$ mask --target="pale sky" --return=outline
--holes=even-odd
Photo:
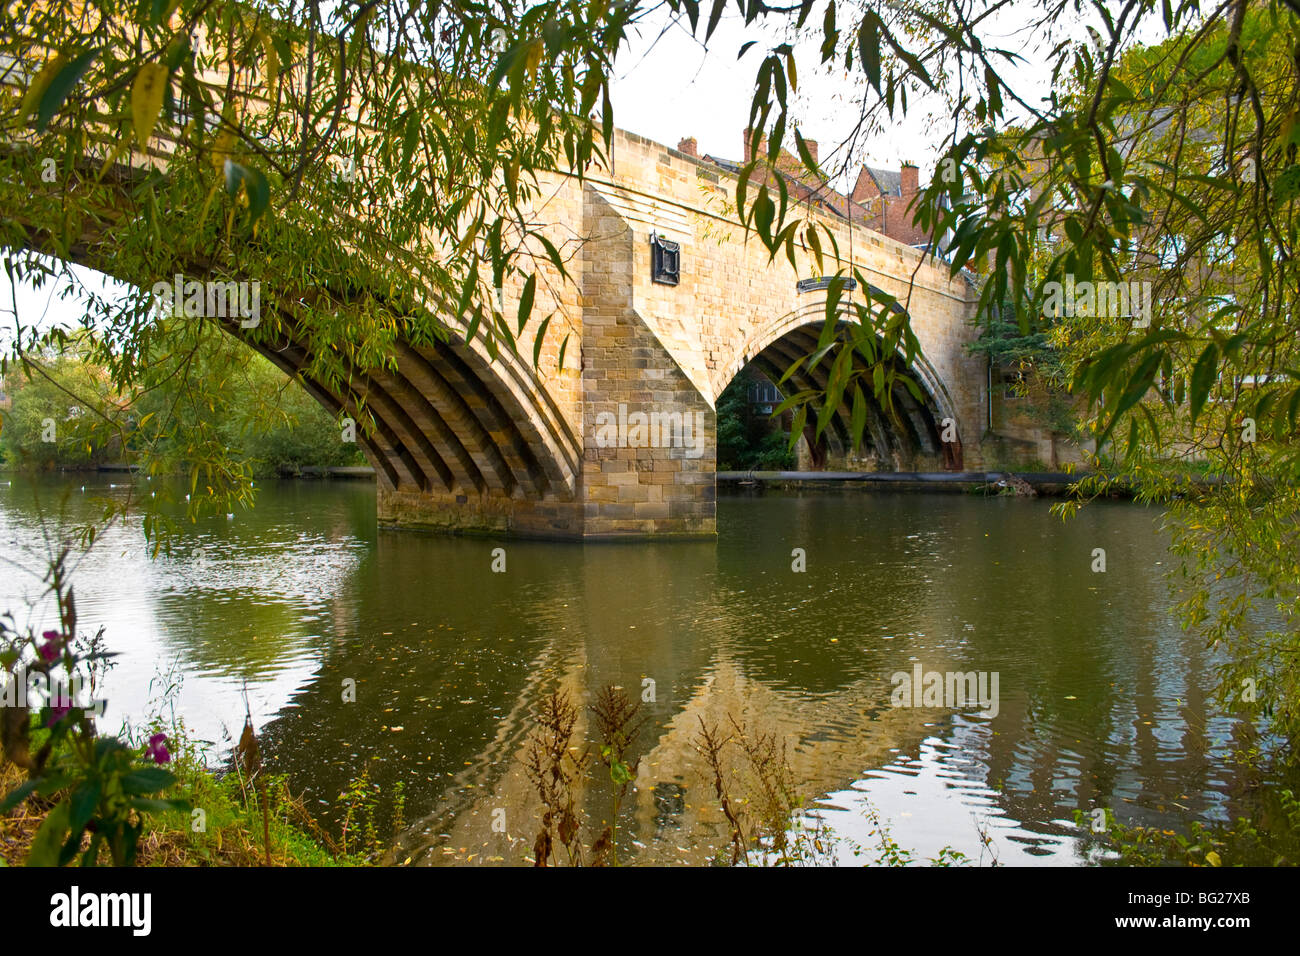
[[[617,126],[674,148],[683,137],[694,136],[700,153],[735,160],[743,159],[743,132],[747,124],[756,71],[768,45],[781,40],[773,30],[746,28],[740,15],[729,6],[706,50],[684,25],[677,25],[661,35],[663,21],[658,18],[638,28],[630,50],[620,60],[611,94]],[[804,136],[827,146],[842,139],[858,115],[856,108],[846,100],[858,82],[844,77],[831,78],[811,71],[816,61],[805,49],[819,45],[820,13],[809,18],[817,27],[800,46],[799,64],[810,68],[800,75],[799,120]],[[873,165],[896,168],[903,159],[926,166],[934,154],[919,119],[915,117],[867,145]],[[735,55],[748,39],[760,40],[739,62]],[[792,147],[794,136],[786,133]]]
[[[743,158],[743,140],[757,68],[768,48],[784,39],[776,30],[746,25],[734,6],[729,6],[706,50],[683,23],[662,33],[664,19],[659,16],[638,27],[630,48],[620,59],[611,95],[617,126],[674,148],[683,137],[695,136],[700,153],[736,160]],[[845,139],[860,113],[854,100],[867,86],[859,66],[851,76],[840,69],[833,73],[818,70],[823,4],[817,3],[796,45],[800,89],[795,101],[795,117],[805,138],[819,141],[823,161],[829,148]],[[859,160],[878,167],[896,169],[904,161],[921,166],[923,183],[933,169],[949,118],[940,117],[938,129],[929,128],[941,103],[933,99],[909,99],[908,115],[859,145]],[[1027,65],[1007,71],[1031,102],[1046,93],[1051,72],[1043,64],[1048,48],[1046,36],[1031,32],[1010,12],[992,19],[980,35],[1025,57]],[[743,43],[750,39],[759,40],[739,63],[735,57]],[[793,135],[786,134],[793,153]]]

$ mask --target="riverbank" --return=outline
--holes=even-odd
[[[374,469],[368,466],[344,466],[280,465],[274,469],[273,476],[283,478],[320,478],[374,480]],[[104,463],[90,470],[102,473],[136,473],[140,470],[138,465],[126,463]]]
[[[736,493],[758,490],[824,491],[828,492],[859,491],[930,493],[938,492],[997,495],[1025,494],[1029,491],[1041,496],[1062,497],[1070,495],[1075,484],[1089,477],[1091,473],[978,471],[958,472],[844,472],[773,471],[718,471],[717,476],[718,490]],[[1220,485],[1222,478],[1208,476],[1188,481],[1191,489],[1202,489]],[[1109,489],[1107,497],[1132,498],[1136,492],[1130,487],[1118,485]]]
[[[191,756],[174,761],[169,767],[179,780],[168,797],[181,797],[201,812],[201,817],[179,812],[148,814],[139,845],[138,866],[232,866],[327,867],[367,865],[368,860],[342,852],[308,814],[300,799],[292,796],[283,777],[269,780],[265,788],[269,809],[265,823],[254,792],[244,795],[235,774],[219,777]],[[58,799],[58,795],[45,806],[30,799],[0,817],[0,866],[24,866],[34,839]],[[26,779],[24,771],[0,756],[0,795],[9,793]],[[269,832],[269,846],[262,838]]]
[[[755,488],[783,490],[930,492],[974,493],[981,490],[996,494],[1004,491],[1010,472],[843,472],[777,471],[718,471],[717,479],[719,490],[738,491]],[[1048,496],[1061,496],[1069,494],[1071,485],[1085,477],[1085,473],[1014,473],[1014,477],[1024,481],[1038,494]]]
[[[719,492],[733,494],[767,490],[833,492],[857,491],[911,493],[955,493],[996,495],[1026,493],[1026,488],[1043,497],[1067,497],[1076,483],[1089,477],[1089,473],[980,471],[944,472],[760,471],[718,471],[715,475]],[[268,476],[285,479],[331,480],[370,482],[376,477],[373,468],[366,466],[281,466]],[[77,471],[108,473],[138,473],[138,466],[125,463],[111,463]],[[1222,480],[1209,475],[1191,482],[1192,488],[1205,488],[1220,484]],[[1122,485],[1109,489],[1108,497],[1131,498],[1135,491]],[[0,475],[21,473],[0,463]],[[61,475],[74,470],[58,470]]]

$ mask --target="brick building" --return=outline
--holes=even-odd
[[[782,148],[775,163],[775,172],[784,178],[792,201],[809,203],[819,210],[861,225],[908,245],[923,245],[929,241],[925,231],[914,225],[911,204],[919,191],[919,168],[911,164],[903,164],[898,171],[862,165],[851,193],[847,196],[832,187],[827,181],[814,179],[797,157]],[[699,153],[697,141],[692,137],[683,138],[678,145],[678,151],[717,166],[735,175],[752,159],[748,130],[743,139],[743,160],[737,161]],[[811,140],[804,140],[813,159],[818,161],[818,142]],[[756,181],[770,179],[773,173],[769,171],[754,177]],[[760,140],[760,150],[766,150],[766,138]]]

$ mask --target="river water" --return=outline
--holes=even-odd
[[[1163,574],[1169,563],[1158,510],[1130,503],[1096,502],[1068,523],[1050,515],[1047,501],[936,494],[867,493],[719,498],[717,540],[587,545],[447,537],[376,529],[373,486],[362,482],[259,481],[256,508],[191,525],[171,554],[150,559],[137,521],[110,529],[78,563],[74,580],[82,629],[104,626],[108,647],[121,655],[106,680],[107,725],[141,725],[151,713],[177,718],[220,759],[242,727],[246,701],[274,765],[326,820],[337,823],[336,798],[365,771],[382,788],[381,825],[392,827],[392,795],[405,794],[396,860],[416,863],[523,863],[531,851],[538,813],[521,761],[539,699],[555,686],[583,702],[608,683],[645,698],[635,781],[621,814],[620,857],[648,862],[706,862],[725,843],[727,832],[696,742],[701,723],[737,722],[784,739],[793,775],[851,863],[850,842],[873,843],[871,815],[887,823],[897,844],[924,860],[948,846],[986,863],[1078,865],[1092,857],[1072,812],[1108,807],[1123,821],[1170,827],[1245,814],[1248,786],[1227,758],[1245,728],[1209,708],[1213,661],[1204,647],[1173,624]],[[93,476],[31,480],[0,477],[0,605],[39,629],[53,618],[37,600],[45,542],[129,492],[128,478]],[[975,672],[998,691],[992,706],[896,707],[890,697],[919,664],[922,673]],[[609,817],[609,788],[594,785],[578,795],[589,828]],[[135,479],[136,496],[171,487]],[[1106,571],[1092,571],[1097,548],[1105,550]],[[793,571],[800,548],[808,570]]]

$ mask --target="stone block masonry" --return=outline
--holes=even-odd
[[[364,446],[377,471],[379,519],[383,525],[457,532],[591,539],[643,536],[706,536],[716,533],[716,401],[731,379],[750,361],[779,370],[824,321],[825,290],[797,291],[797,281],[819,275],[809,254],[793,270],[783,256],[773,260],[755,237],[746,235],[731,207],[735,184],[690,155],[619,130],[608,169],[589,170],[584,180],[558,175],[543,180],[534,218],[568,254],[569,283],[547,272],[538,309],[554,315],[535,370],[527,360],[489,360],[477,342],[405,355],[397,370],[370,377],[367,406],[383,420]],[[905,245],[841,221],[829,220],[845,262],[906,307],[924,355],[912,370],[927,394],[926,405],[907,408],[892,426],[881,417],[870,424],[881,462],[911,462],[899,445],[886,455],[892,427],[937,462],[939,425],[947,421],[959,438],[964,468],[980,468],[987,402],[985,365],[964,350],[974,336],[975,287]],[[653,281],[650,244],[655,236],[678,246],[681,265],[676,285]],[[503,315],[514,315],[523,280],[504,288]],[[519,339],[519,356],[532,356],[534,322]],[[569,338],[561,367],[558,342]]]

